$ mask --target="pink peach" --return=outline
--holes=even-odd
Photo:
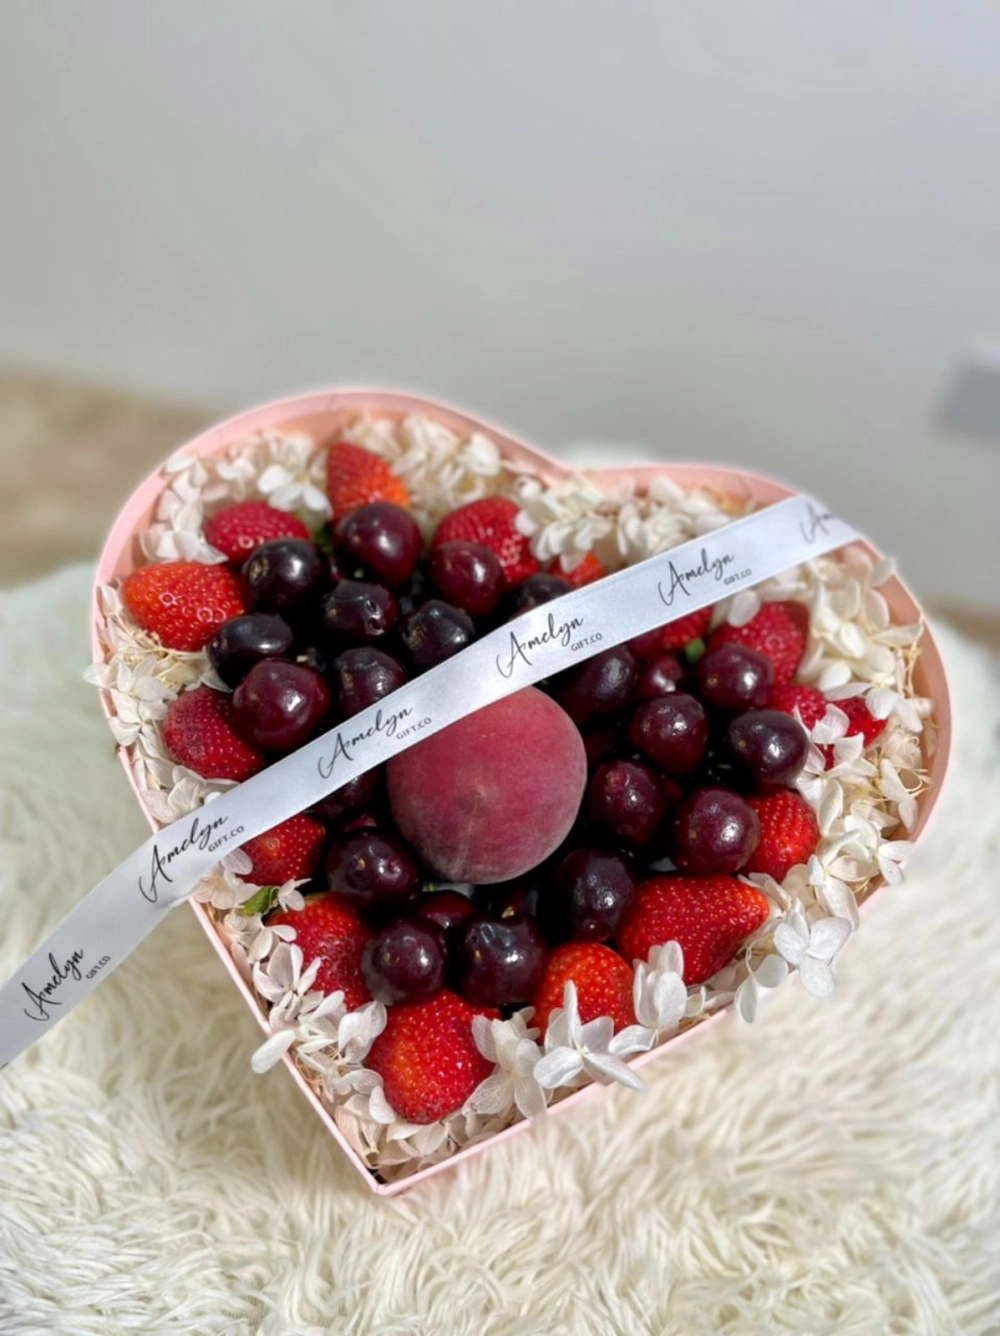
[[[585,749],[579,731],[562,708],[539,690],[528,687],[461,720],[392,759],[387,767],[391,811],[403,836],[413,844],[431,871],[449,880],[487,884],[510,880],[538,865],[561,844],[574,823],[585,789],[587,769]]]

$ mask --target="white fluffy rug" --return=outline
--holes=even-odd
[[[645,1070],[652,1089],[643,1097],[619,1089],[396,1200],[368,1195],[281,1069],[256,1079],[248,1061],[261,1036],[187,909],[179,909],[140,951],[42,1044],[0,1075],[0,1330],[3,1336],[150,1333],[176,1335],[374,1333],[390,1336],[609,1336],[613,1333],[847,1334],[1000,1332],[1000,776],[996,767],[1000,684],[986,657],[942,631],[960,720],[950,790],[905,884],[877,907],[839,963],[840,994],[833,1003],[815,1003],[793,984],[776,997],[752,1030],[734,1021]],[[32,587],[0,595],[0,977],[4,978],[56,920],[145,834],[91,689],[83,684],[89,572],[78,567]]]

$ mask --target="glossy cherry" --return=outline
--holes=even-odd
[[[334,842],[327,854],[326,871],[329,888],[343,895],[358,912],[399,909],[411,902],[420,893],[422,882],[420,866],[414,854],[402,840],[374,829],[365,829]]]
[[[735,873],[748,862],[760,841],[760,822],[754,809],[739,795],[722,788],[697,789],[680,802],[674,812],[668,839],[668,851],[673,862],[682,871],[698,875]]]
[[[362,976],[372,998],[387,1005],[416,1002],[431,996],[440,990],[445,980],[446,954],[445,935],[441,928],[425,918],[408,916],[396,919],[375,932],[363,949],[360,966]]]
[[[474,1005],[496,1007],[527,1002],[538,989],[544,972],[546,953],[545,939],[536,921],[527,914],[516,914],[504,919],[476,916],[461,925],[456,938],[456,981],[459,992]]]
[[[729,755],[743,766],[755,787],[762,792],[772,791],[792,784],[802,770],[809,751],[809,738],[801,723],[791,715],[780,711],[765,709],[746,712],[729,721],[722,742]]]
[[[294,639],[293,631],[286,621],[274,614],[250,613],[232,618],[221,626],[207,646],[208,658],[221,679],[231,688],[237,687],[252,667],[263,660],[289,657]]]
[[[693,770],[704,757],[709,735],[708,718],[700,701],[685,693],[675,693],[642,703],[632,714],[627,731],[628,740],[664,774],[678,776]]]
[[[261,751],[282,754],[295,750],[317,733],[326,719],[331,703],[330,690],[324,678],[311,668],[278,660],[266,660],[254,665],[233,694],[233,726],[243,740]]]
[[[591,780],[587,794],[587,814],[592,822],[626,844],[642,848],[652,841],[664,817],[666,805],[657,776],[647,765],[637,761],[617,760],[600,766]]]
[[[605,719],[619,714],[628,702],[637,675],[635,659],[624,645],[603,652],[561,675],[556,686],[556,699],[579,726],[585,726],[594,720]]]
[[[680,690],[685,677],[685,669],[678,657],[671,653],[662,653],[640,665],[639,675],[633,693],[635,700],[650,700],[669,695]]]
[[[476,638],[476,627],[468,613],[441,600],[431,599],[404,618],[400,630],[401,639],[411,662],[418,671],[430,669],[463,649]]]
[[[760,652],[730,641],[708,651],[697,663],[696,672],[699,694],[704,702],[721,709],[734,711],[765,707],[774,679],[774,670],[770,660]]]
[[[455,540],[441,544],[431,550],[429,565],[431,579],[444,601],[474,617],[487,616],[497,607],[505,588],[505,579],[500,561],[492,550],[479,543]]]
[[[579,848],[568,854],[557,869],[554,880],[553,901],[548,917],[564,924],[564,934],[569,940],[603,942],[614,936],[620,921],[632,898],[635,884],[629,860],[615,852],[592,848]]]
[[[310,610],[329,586],[331,578],[328,560],[315,544],[304,539],[284,538],[263,543],[249,556],[242,569],[242,579],[255,609],[294,618]]]
[[[450,889],[443,889],[435,891],[426,892],[419,896],[414,905],[414,911],[422,918],[434,923],[448,935],[463,922],[477,914],[477,907],[472,899],[458,891]]]
[[[350,643],[374,642],[384,638],[395,625],[399,617],[399,604],[394,594],[384,586],[366,581],[345,578],[322,601],[322,624],[328,633]]]
[[[410,512],[400,505],[383,501],[377,501],[356,507],[341,518],[336,527],[335,538],[345,567],[359,562],[379,580],[392,587],[399,587],[411,577],[419,561],[422,548],[422,538],[418,524]]]
[[[345,651],[336,657],[331,667],[331,677],[338,707],[342,717],[347,718],[374,704],[402,686],[407,680],[407,673],[396,658],[372,646],[360,646]]]

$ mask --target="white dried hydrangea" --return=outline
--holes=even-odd
[[[667,942],[635,965],[635,1025],[616,1035],[609,1018],[582,1024],[572,984],[541,1040],[528,1008],[503,1021],[475,1020],[473,1038],[495,1069],[454,1116],[425,1127],[398,1118],[364,1058],[387,1020],[379,1003],[348,1012],[339,993],[325,998],[315,987],[319,963],[305,964],[292,926],[264,922],[267,907],[301,908],[301,882],[259,892],[244,853],[229,853],[195,892],[269,1010],[270,1036],[253,1057],[258,1071],[291,1054],[331,1110],[339,1128],[363,1160],[386,1181],[405,1176],[493,1135],[519,1118],[541,1118],[550,1102],[589,1080],[616,1080],[640,1089],[642,1083],[626,1061],[731,1003],[746,1021],[756,1016],[761,1000],[795,973],[806,991],[825,997],[833,990],[833,962],[858,924],[858,907],[879,879],[895,883],[912,844],[903,836],[914,828],[935,738],[931,702],[914,696],[912,678],[921,626],[894,626],[880,588],[892,573],[891,561],[874,562],[857,546],[798,566],[715,605],[712,624],[746,625],[765,603],[794,598],[809,610],[809,637],[798,680],[819,687],[831,704],[810,731],[811,751],[796,787],[816,813],[822,841],[807,864],[791,868],[780,885],[766,876],[747,877],[773,904],[770,917],[731,964],[699,988],[686,987],[680,946]],[[494,494],[511,495],[519,504],[518,526],[541,563],[557,559],[569,570],[592,551],[610,571],[721,527],[749,506],[657,476],[644,491],[629,480],[610,483],[599,474],[548,480],[504,459],[488,434],[464,436],[429,418],[359,416],[338,437],[379,453],[405,482],[424,533],[460,504]],[[86,674],[105,694],[114,733],[150,813],[163,825],[191,812],[232,785],[203,779],[172,760],[162,743],[161,723],[172,700],[200,682],[225,690],[203,655],[167,650],[135,624],[114,587],[99,590],[105,660]],[[256,497],[298,514],[314,529],[329,519],[324,452],[306,435],[268,432],[238,443],[217,456],[176,455],[164,467],[166,484],[141,548],[150,561],[223,559],[204,539],[205,518],[223,505]],[[837,703],[859,695],[885,730],[867,751]]]

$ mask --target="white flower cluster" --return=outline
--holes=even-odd
[[[630,480],[609,484],[598,476],[575,475],[551,484],[527,473],[515,479],[511,491],[521,509],[517,527],[530,540],[533,553],[543,563],[558,557],[569,571],[592,551],[610,572],[720,528],[734,518],[735,511],[718,497],[704,489],[682,489],[668,479],[659,476],[644,490]]]
[[[330,1108],[345,1137],[371,1167],[386,1180],[415,1172],[524,1118],[540,1118],[553,1100],[592,1080],[642,1086],[628,1062],[728,1004],[752,1021],[764,996],[796,972],[805,991],[822,998],[833,992],[833,962],[858,923],[858,906],[878,881],[897,882],[911,843],[893,833],[913,830],[934,739],[931,702],[914,696],[912,677],[921,627],[894,625],[880,587],[892,572],[889,562],[874,563],[859,548],[804,564],[716,605],[712,623],[746,624],[766,603],[794,598],[809,611],[809,638],[798,680],[817,686],[831,703],[809,732],[812,745],[797,788],[816,813],[822,839],[815,854],[778,884],[764,875],[747,877],[769,897],[772,913],[735,961],[699,988],[685,985],[680,946],[666,942],[634,967],[635,1024],[616,1034],[610,1017],[581,1021],[575,988],[570,984],[541,1041],[528,1008],[503,1021],[476,1018],[474,1041],[495,1069],[454,1116],[425,1127],[399,1119],[365,1059],[387,1016],[378,1002],[349,1012],[340,993],[325,998],[315,986],[319,962],[305,964],[292,927],[266,924],[262,915],[273,905],[295,910],[304,904],[298,882],[262,891],[249,880],[250,860],[238,850],[227,855],[196,892],[269,1011],[270,1037],[253,1057],[258,1071],[291,1054]],[[494,441],[479,432],[466,438],[427,418],[359,418],[342,429],[341,438],[374,451],[406,482],[425,533],[450,509],[493,493],[514,497],[520,508],[518,524],[541,562],[559,557],[568,568],[593,551],[610,571],[718,528],[747,509],[746,504],[656,478],[644,489],[627,480],[610,484],[597,475],[547,481],[503,460]],[[198,808],[230,785],[204,780],[173,761],[162,744],[161,723],[173,698],[200,682],[225,690],[203,655],[167,650],[133,623],[115,588],[101,590],[105,658],[87,677],[105,692],[116,742],[127,751],[136,782],[153,817],[163,825]],[[168,481],[141,547],[150,560],[221,560],[204,539],[205,517],[224,504],[255,497],[300,514],[314,527],[331,517],[324,485],[325,455],[308,436],[271,433],[232,447],[219,457],[174,457],[164,468]],[[872,747],[853,733],[842,703],[859,696],[885,729]]]

